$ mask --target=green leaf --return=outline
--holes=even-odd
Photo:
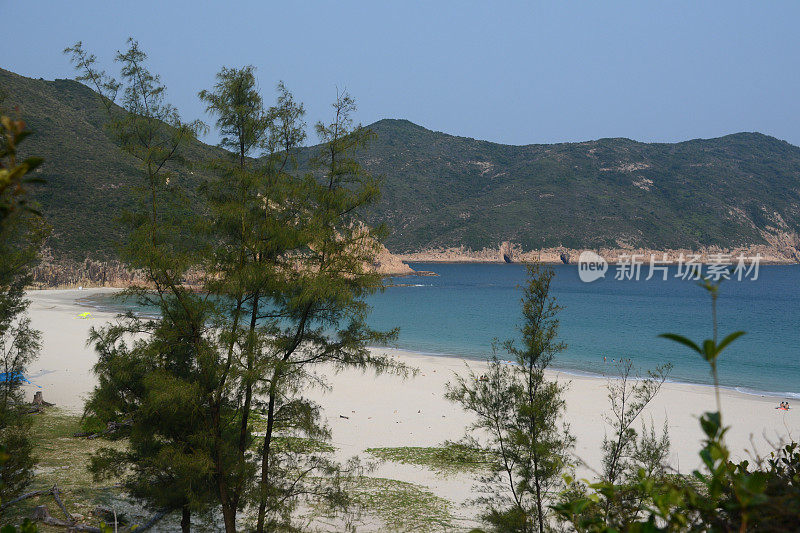
[[[682,344],[692,349],[703,356],[703,352],[699,346],[689,339],[683,336],[677,334],[671,333],[660,334],[659,337],[671,340],[680,344]]]
[[[717,358],[718,353],[717,348],[713,340],[707,338],[703,343],[703,349],[702,354],[707,361],[712,362]]]
[[[717,353],[720,353],[726,347],[735,340],[746,333],[743,331],[737,331],[732,333],[727,336],[721,341],[717,347]]]
[[[27,166],[27,171],[29,172],[34,170],[43,163],[44,159],[39,157],[30,157],[26,159],[21,163]]]

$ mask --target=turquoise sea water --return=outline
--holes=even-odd
[[[674,278],[675,269],[671,269],[667,280],[656,277],[648,281],[616,280],[610,274],[592,283],[581,283],[576,266],[556,265],[552,293],[562,307],[560,333],[569,348],[556,359],[556,367],[581,372],[604,373],[613,371],[612,359],[628,357],[642,370],[666,361],[673,362],[672,381],[709,383],[708,366],[699,356],[674,343],[656,337],[662,332],[677,332],[698,341],[711,336],[710,296],[695,283]],[[372,325],[385,328],[396,325],[401,328],[399,346],[413,351],[483,358],[490,354],[492,338],[516,338],[521,311],[521,285],[525,280],[525,269],[522,265],[468,264],[412,264],[413,269],[434,271],[440,276],[395,278],[394,283],[416,286],[391,287],[370,299],[373,306]],[[721,335],[740,329],[748,332],[724,352],[719,366],[723,385],[747,390],[789,393],[800,398],[800,265],[762,266],[757,280],[723,281],[719,303],[719,321]]]
[[[602,374],[613,372],[612,358],[628,357],[641,369],[652,368],[663,362],[673,362],[671,380],[698,383],[710,383],[707,364],[683,347],[656,337],[662,332],[677,332],[698,341],[711,336],[710,296],[693,282],[674,278],[674,268],[666,282],[659,277],[649,280],[614,280],[612,274],[592,283],[580,282],[576,265],[558,265],[551,292],[562,306],[560,336],[569,348],[558,356],[554,366],[570,371]],[[391,279],[390,283],[399,284],[369,298],[373,310],[370,320],[372,326],[383,329],[401,328],[397,347],[415,352],[483,358],[491,354],[492,339],[516,338],[521,310],[521,285],[526,279],[523,265],[508,264],[435,264],[413,263],[413,269],[437,272],[438,276],[413,276]],[[719,303],[720,335],[740,329],[748,332],[723,353],[719,367],[722,385],[748,392],[773,392],[800,398],[800,265],[762,266],[757,280],[729,281],[723,282]]]

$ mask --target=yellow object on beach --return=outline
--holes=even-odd
[[[91,313],[89,312],[85,312],[81,313],[77,316],[78,318],[87,319],[91,316]]]

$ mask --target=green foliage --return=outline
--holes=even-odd
[[[25,123],[0,113],[0,373],[4,374],[0,386],[0,502],[18,496],[29,484],[33,476],[34,461],[29,422],[21,388],[23,375],[28,365],[37,356],[40,346],[40,333],[30,327],[30,321],[25,312],[29,303],[24,297],[24,290],[30,279],[31,270],[38,258],[38,253],[46,233],[46,227],[38,217],[38,212],[28,199],[27,186],[33,183],[42,183],[42,179],[29,176],[42,162],[42,158],[32,157],[19,161],[17,156],[20,143],[31,134]],[[26,518],[20,529],[21,533],[35,533],[38,529]],[[0,529],[4,533],[17,533],[16,527],[7,524]]]
[[[0,332],[9,350],[13,348],[5,335],[14,324],[14,320],[24,312],[28,304],[24,297],[24,290],[30,281],[31,271],[38,259],[38,253],[47,231],[46,226],[37,214],[37,205],[30,201],[27,184],[43,180],[29,176],[41,163],[42,159],[34,157],[19,161],[18,156],[19,146],[22,141],[28,139],[31,132],[22,120],[13,120],[4,114],[0,114]]]
[[[384,461],[389,461],[426,467],[444,475],[449,475],[464,472],[480,472],[488,467],[492,459],[486,450],[473,448],[460,443],[448,442],[439,447],[406,447],[366,448],[366,452]]]
[[[277,106],[266,110],[256,86],[253,67],[220,70],[214,90],[200,93],[223,136],[222,146],[237,150],[230,156],[214,160],[208,166],[213,176],[203,185],[202,194],[208,208],[207,236],[209,243],[206,270],[216,273],[205,280],[205,290],[222,297],[215,307],[216,352],[221,369],[217,398],[240,402],[237,463],[243,475],[225,477],[220,495],[227,530],[231,530],[243,498],[258,508],[257,531],[290,524],[294,510],[305,493],[312,492],[338,501],[340,492],[334,481],[328,490],[322,486],[323,473],[337,477],[337,464],[314,449],[292,445],[326,440],[330,434],[321,422],[318,406],[298,396],[305,370],[289,372],[275,337],[290,314],[280,307],[281,300],[297,287],[288,284],[295,269],[310,269],[298,259],[310,240],[314,206],[307,203],[312,184],[295,176],[293,159],[299,142],[304,138],[301,108],[281,84]],[[261,470],[258,487],[252,486],[253,476],[246,473],[258,465],[245,453],[251,446],[255,408],[262,410],[263,437],[257,447]],[[264,163],[252,159],[249,155],[267,151]]]
[[[30,437],[30,422],[22,388],[23,376],[28,366],[39,353],[41,334],[32,328],[26,312],[29,303],[23,291],[31,278],[31,271],[38,259],[39,250],[46,233],[46,227],[40,218],[34,204],[29,201],[26,187],[33,182],[42,180],[29,176],[43,161],[35,157],[19,160],[18,155],[19,145],[31,133],[22,120],[14,120],[0,113],[0,375],[0,456],[0,501],[18,496],[29,484],[33,476],[34,458],[32,453],[33,447]]]
[[[315,371],[322,364],[331,364],[334,369],[355,368],[404,372],[405,368],[386,357],[373,355],[366,346],[391,340],[397,332],[377,332],[365,325],[368,308],[363,297],[383,287],[381,278],[369,269],[376,255],[383,228],[368,228],[360,222],[365,210],[378,199],[378,181],[363,170],[354,157],[370,138],[372,133],[352,124],[353,101],[347,94],[339,95],[334,105],[335,117],[331,124],[318,124],[316,130],[325,143],[313,161],[316,175],[298,174],[295,156],[298,144],[304,137],[302,106],[298,106],[283,85],[278,85],[278,104],[269,110],[271,122],[263,168],[234,180],[232,189],[261,184],[257,194],[241,194],[232,209],[216,210],[225,221],[232,215],[240,224],[228,226],[248,229],[240,238],[230,233],[227,240],[234,243],[233,250],[247,250],[234,269],[235,262],[222,262],[225,282],[235,281],[241,292],[226,289],[233,298],[238,313],[240,302],[247,302],[250,326],[246,341],[240,343],[245,351],[245,382],[263,391],[266,426],[260,448],[261,462],[257,531],[272,530],[279,524],[288,524],[299,500],[311,493],[334,504],[347,503],[339,482],[354,466],[342,469],[325,456],[285,453],[274,439],[288,436],[327,441],[330,432],[321,422],[318,406],[303,397],[303,390],[325,383]],[[307,472],[327,472],[331,482],[310,484]],[[254,328],[259,319],[264,326]],[[266,301],[259,307],[259,297]]]
[[[23,492],[33,478],[34,459],[30,431],[30,418],[22,389],[22,377],[31,361],[37,356],[40,346],[40,333],[30,327],[30,318],[21,313],[15,316],[2,316],[0,326],[0,371],[3,375],[0,385],[0,444],[8,454],[8,458],[0,466],[0,500],[13,498]]]
[[[270,118],[264,111],[262,98],[257,88],[254,72],[255,68],[250,65],[241,69],[223,68],[217,75],[217,82],[213,91],[202,90],[198,95],[207,105],[207,112],[215,116],[217,129],[222,136],[220,146],[238,155],[240,165],[244,165],[244,159],[254,151],[265,147],[270,126]]]
[[[642,503],[649,495],[638,492],[638,482],[643,474],[655,482],[667,476],[667,462],[670,444],[665,420],[662,434],[658,435],[652,422],[649,427],[642,420],[642,430],[640,434],[632,426],[645,408],[657,394],[671,370],[671,364],[665,364],[648,373],[644,378],[633,374],[633,362],[622,358],[617,365],[618,377],[610,379],[608,386],[611,411],[603,417],[612,431],[611,436],[605,435],[603,441],[603,458],[602,483],[619,487],[613,494],[603,494],[602,515],[605,524],[617,527],[635,521],[640,514]],[[583,490],[577,484],[572,490]]]
[[[186,517],[190,513],[205,513],[215,502],[212,453],[214,449],[209,442],[209,387],[202,377],[209,369],[195,364],[209,348],[203,343],[187,342],[186,332],[187,324],[195,324],[180,314],[175,299],[166,298],[163,308],[167,319],[153,323],[134,320],[94,331],[90,340],[98,353],[98,362],[95,369],[100,381],[86,406],[86,412],[97,420],[117,422],[123,425],[118,436],[128,436],[126,448],[108,447],[101,449],[92,457],[91,468],[98,479],[119,479],[130,494],[156,510],[180,510]],[[119,340],[132,329],[149,332],[149,339],[136,341],[129,345]]]
[[[86,406],[87,421],[116,424],[128,431],[128,449],[104,448],[92,457],[92,470],[98,478],[120,478],[127,491],[153,509],[168,511],[181,510],[181,529],[188,532],[192,514],[208,512],[217,501],[215,472],[224,477],[228,472],[238,473],[225,438],[217,438],[220,421],[236,417],[233,408],[215,401],[215,375],[218,371],[212,342],[204,335],[210,315],[210,304],[183,285],[189,269],[199,264],[195,255],[202,243],[191,237],[193,221],[189,202],[173,169],[184,162],[184,149],[201,127],[199,123],[184,124],[173,107],[165,101],[165,88],[146,66],[147,56],[131,38],[128,49],[116,55],[122,77],[119,82],[95,68],[95,57],[85,52],[80,42],[66,50],[84,80],[91,82],[100,93],[108,116],[108,130],[123,152],[138,162],[141,179],[132,189],[136,200],[122,218],[128,234],[120,250],[128,265],[143,270],[150,287],[134,287],[128,292],[159,307],[162,319],[153,320],[127,315],[114,324],[92,331],[90,340],[99,355],[95,370],[99,382]],[[114,107],[114,101],[121,90],[123,109]]]
[[[18,210],[30,209],[27,200],[26,186],[32,183],[42,181],[29,175],[44,161],[37,157],[30,157],[21,161],[17,161],[17,152],[19,144],[32,133],[22,120],[14,120],[10,117],[0,114],[0,229],[11,214]]]
[[[786,531],[796,527],[800,509],[800,490],[797,466],[800,462],[797,444],[792,443],[774,451],[769,458],[752,465],[747,461],[736,463],[730,460],[730,452],[725,442],[726,428],[719,410],[701,415],[700,424],[705,438],[700,453],[703,469],[694,471],[690,479],[673,476],[650,476],[643,468],[639,468],[636,477],[622,484],[607,480],[588,485],[591,492],[582,491],[571,482],[570,489],[562,494],[562,501],[552,507],[560,517],[578,531],[597,532],[627,531],[632,532],[725,531]],[[721,352],[743,332],[734,332],[717,343],[716,301],[720,284],[704,280],[701,284],[712,296],[713,338],[697,343],[677,334],[667,334],[662,336],[691,349],[709,363],[712,373],[716,373],[716,364]],[[603,502],[624,500],[632,492],[638,497],[638,513],[629,515],[619,524],[604,511]],[[718,407],[719,403],[718,385],[714,374]]]
[[[122,478],[126,490],[155,509],[182,510],[182,529],[189,530],[191,514],[220,509],[227,531],[237,531],[237,514],[244,508],[257,508],[257,531],[290,527],[298,504],[310,497],[341,509],[349,502],[342,483],[360,471],[357,463],[338,464],[330,457],[329,434],[318,406],[301,395],[306,388],[324,383],[314,370],[320,364],[381,370],[404,370],[388,358],[372,355],[366,344],[387,341],[394,334],[373,331],[364,324],[368,308],[362,297],[381,288],[381,278],[370,271],[383,229],[364,227],[359,218],[378,195],[377,182],[352,158],[370,134],[351,122],[354,101],[344,94],[336,101],[334,123],[317,127],[326,144],[315,162],[319,176],[298,173],[295,152],[304,137],[303,111],[281,83],[276,106],[265,110],[251,68],[221,70],[213,90],[200,93],[224,137],[223,146],[238,150],[192,168],[203,170],[204,179],[196,195],[175,169],[197,126],[183,124],[164,99],[164,88],[144,65],[145,57],[133,40],[127,52],[118,54],[123,80],[120,84],[94,68],[94,58],[77,45],[68,50],[84,77],[107,95],[110,130],[123,150],[139,161],[142,178],[135,207],[124,219],[129,232],[121,252],[128,263],[143,270],[150,286],[127,291],[161,309],[158,320],[125,315],[116,323],[93,332],[90,341],[98,352],[98,385],[86,407],[87,420],[92,424],[114,422],[130,442],[127,450],[104,450],[93,458],[93,470],[100,476]],[[112,101],[122,88],[124,112],[117,112]],[[209,274],[194,277],[195,287],[189,288],[185,281],[195,271]],[[264,424],[263,434],[254,439],[256,422]]]
[[[26,518],[19,529],[11,525],[5,525],[0,528],[0,533],[37,533],[38,529],[35,524]]]
[[[377,516],[383,523],[386,531],[453,531],[454,521],[451,510],[451,504],[446,500],[415,484],[384,478],[361,477],[356,479],[350,490],[355,504],[364,516]]]
[[[476,500],[485,507],[484,521],[498,531],[541,532],[550,529],[550,510],[546,503],[556,496],[563,486],[562,474],[567,467],[569,451],[575,441],[561,418],[564,411],[563,386],[546,378],[545,371],[557,353],[565,349],[565,345],[557,340],[559,307],[549,292],[553,271],[532,263],[528,268],[528,282],[524,289],[523,305],[522,346],[518,349],[511,340],[503,345],[516,360],[514,365],[505,364],[494,355],[485,374],[477,376],[471,371],[468,377],[457,377],[455,383],[448,384],[447,398],[458,403],[476,418],[465,440],[469,447],[481,449],[490,457],[489,474],[479,477],[486,496]]]

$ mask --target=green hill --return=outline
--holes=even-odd
[[[394,251],[413,251],[430,247],[465,246],[472,249],[493,247],[504,240],[520,243],[526,249],[559,246],[582,248],[626,244],[657,249],[714,245],[729,246],[765,243],[763,231],[800,233],[800,148],[760,133],[740,133],[719,138],[669,144],[636,142],[628,139],[604,139],[579,143],[515,146],[504,145],[434,132],[403,120],[383,120],[371,125],[378,137],[363,159],[372,172],[385,174],[384,199],[373,217],[388,222],[395,230],[387,245]]]
[[[120,212],[131,204],[131,187],[141,179],[136,160],[124,153],[116,146],[106,130],[107,114],[96,93],[84,85],[72,80],[47,81],[28,78],[0,69],[0,95],[4,96],[2,107],[7,110],[17,107],[21,116],[35,133],[24,140],[22,155],[38,155],[46,160],[36,174],[46,180],[46,185],[36,189],[34,194],[53,229],[48,245],[56,255],[76,259],[90,258],[105,259],[113,257],[120,234],[116,219]],[[186,151],[190,159],[200,161],[213,157],[219,150],[196,141]],[[181,168],[175,168],[180,178],[192,180],[191,173]]]
[[[378,136],[361,158],[367,169],[384,176],[384,199],[369,216],[372,221],[384,221],[394,228],[387,245],[394,252],[410,252],[436,247],[465,246],[475,250],[512,240],[527,249],[557,246],[577,248],[629,245],[653,248],[697,248],[710,245],[735,246],[766,243],[765,236],[788,235],[794,240],[800,231],[800,148],[760,133],[740,133],[719,138],[670,144],[637,142],[627,139],[603,139],[580,143],[510,146],[434,132],[404,120],[382,120],[370,126]],[[103,127],[105,116],[93,92],[78,82],[66,80],[45,81],[26,78],[0,69],[0,91],[7,95],[5,106],[18,105],[35,134],[25,144],[25,152],[46,158],[40,174],[48,184],[35,193],[55,230],[49,246],[59,255],[106,257],[113,255],[113,242],[119,237],[113,219],[129,202],[128,188],[138,177],[134,163],[113,144]],[[199,161],[212,157],[217,149],[198,142],[192,146],[188,158]],[[185,180],[195,179],[186,171],[180,171]]]

